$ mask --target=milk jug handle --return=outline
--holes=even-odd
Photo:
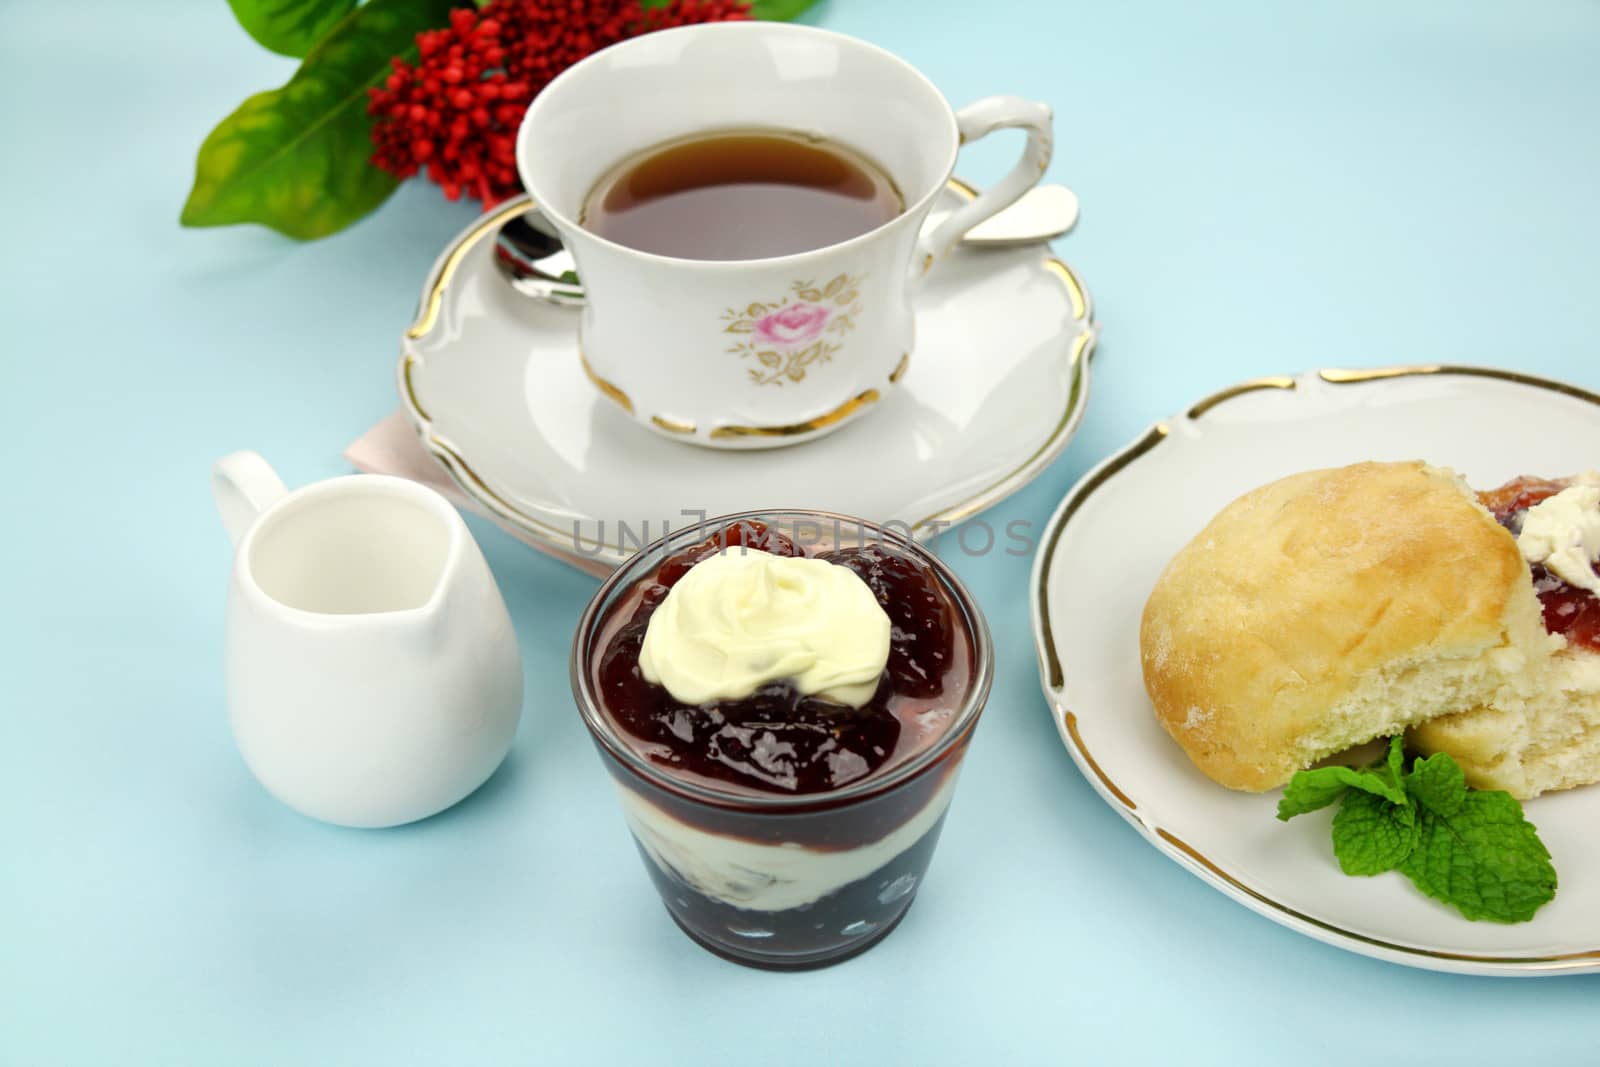
[[[214,464],[211,473],[211,487],[215,504],[231,542],[236,545],[261,513],[287,494],[287,489],[283,482],[263,457],[254,451],[239,451],[223,457]]]

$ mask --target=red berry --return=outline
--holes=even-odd
[[[418,163],[426,160],[425,172],[452,200],[466,193],[489,205],[515,194],[520,188],[514,165],[514,136],[531,98],[560,72],[594,51],[637,34],[669,26],[748,17],[750,5],[732,0],[674,0],[647,10],[639,0],[493,0],[477,13],[462,7],[451,12],[448,26],[418,33],[416,64],[393,58],[391,74],[369,92],[368,112],[373,116],[374,164],[402,178],[418,173]]]

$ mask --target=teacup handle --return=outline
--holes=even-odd
[[[240,451],[228,455],[214,463],[211,474],[211,487],[215,504],[231,542],[236,545],[261,513],[288,493],[285,484],[263,457],[254,451]]]
[[[1027,141],[1021,159],[1001,181],[980,193],[975,199],[957,208],[941,222],[920,237],[912,267],[913,284],[918,281],[971,229],[1012,204],[1040,181],[1050,161],[1053,149],[1052,109],[1046,104],[1008,95],[985,97],[957,110],[956,119],[962,144],[970,143],[998,129],[1019,128],[1027,130]]]

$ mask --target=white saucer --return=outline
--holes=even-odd
[[[1142,685],[1137,634],[1143,605],[1165,562],[1223,506],[1249,489],[1297,471],[1360,461],[1420,458],[1457,469],[1479,488],[1492,488],[1519,474],[1565,475],[1592,468],[1600,454],[1600,397],[1577,387],[1509,372],[1459,366],[1323,372],[1248,382],[1199,401],[1093,469],[1070,491],[1045,530],[1033,574],[1033,621],[1044,686],[1061,736],[1081,771],[1111,807],[1130,821],[1153,845],[1212,886],[1270,919],[1332,945],[1394,962],[1443,971],[1519,975],[1600,971],[1600,854],[1593,849],[1594,827],[1600,823],[1600,785],[1530,800],[1524,809],[1554,857],[1559,893],[1528,923],[1510,926],[1467,921],[1455,910],[1426,898],[1398,873],[1358,879],[1342,875],[1331,852],[1331,810],[1282,823],[1274,819],[1278,794],[1234,793],[1204,778],[1159,726]]]
[[[578,565],[618,564],[644,542],[702,516],[766,507],[821,509],[906,525],[919,539],[988,508],[1025,485],[1059,455],[1076,429],[1088,401],[1088,358],[1096,336],[1088,294],[1074,272],[1042,246],[952,253],[916,298],[916,346],[902,380],[872,414],[818,441],[773,452],[714,451],[664,439],[634,424],[586,379],[575,345],[578,311],[537,302],[512,290],[492,263],[493,232],[528,203],[521,197],[474,221],[440,256],[424,288],[417,320],[405,335],[399,371],[402,406],[426,449],[441,461],[465,493],[539,547]],[[971,193],[952,182],[943,211]]]

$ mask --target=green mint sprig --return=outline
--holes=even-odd
[[[1469,790],[1463,772],[1449,755],[1442,753],[1414,761],[1409,772],[1405,771],[1402,738],[1392,738],[1386,759],[1363,770],[1334,766],[1296,773],[1279,802],[1277,817],[1284,821],[1341,801],[1332,825],[1333,850],[1343,873],[1365,877],[1397,869],[1427,895],[1455,907],[1468,919],[1509,923],[1526,921],[1556,894],[1557,878],[1551,859],[1534,826],[1525,819],[1520,804],[1506,792]]]

